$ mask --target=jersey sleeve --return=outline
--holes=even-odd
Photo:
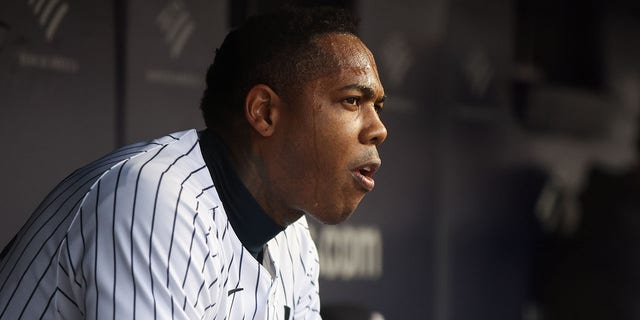
[[[97,181],[85,198],[78,214],[68,233],[68,238],[60,252],[60,264],[62,269],[59,287],[65,288],[66,294],[57,299],[58,304],[68,304],[70,300],[86,319],[201,319],[217,313],[220,296],[217,283],[220,271],[217,255],[217,249],[210,240],[210,228],[206,218],[208,211],[198,200],[197,195],[201,190],[193,189],[189,184],[190,174],[176,175],[168,171],[148,170],[152,173],[140,173],[144,168],[127,168],[125,164]]]

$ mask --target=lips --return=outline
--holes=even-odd
[[[352,175],[357,183],[366,191],[371,191],[375,186],[375,182],[373,178],[373,174],[377,171],[381,164],[379,160],[375,160],[359,166],[352,170]]]

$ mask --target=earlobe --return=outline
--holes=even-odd
[[[245,101],[245,118],[258,134],[266,137],[272,135],[275,130],[275,126],[277,122],[280,99],[278,95],[267,85],[259,84],[251,88],[247,94]]]

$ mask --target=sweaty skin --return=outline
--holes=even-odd
[[[333,224],[341,222],[350,216],[368,191],[373,188],[372,174],[381,165],[376,147],[385,140],[387,132],[378,115],[384,100],[384,91],[380,81],[373,55],[356,36],[345,34],[330,34],[320,36],[314,40],[328,58],[323,71],[302,85],[300,90],[286,97],[270,96],[273,131],[268,135],[254,135],[250,159],[241,168],[240,177],[263,209],[279,224],[285,226],[296,220],[303,214],[308,214],[324,223]]]

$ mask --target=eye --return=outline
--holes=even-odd
[[[351,105],[358,106],[360,105],[360,98],[358,97],[349,97],[344,100],[346,103]]]
[[[382,106],[377,104],[375,106],[374,104],[374,109],[378,115],[379,114],[382,112]]]

